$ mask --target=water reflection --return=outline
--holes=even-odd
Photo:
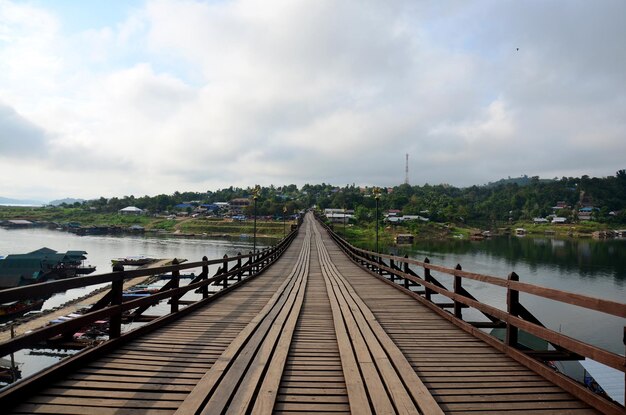
[[[607,241],[540,238],[497,237],[477,242],[463,240],[441,241],[419,241],[410,249],[403,248],[398,251],[402,254],[407,253],[412,256],[435,254],[453,254],[465,256],[481,256],[499,260],[507,264],[511,270],[522,264],[535,271],[540,267],[556,268],[560,271],[574,271],[582,277],[586,278],[611,277],[622,282],[626,280],[626,240],[611,240]]]

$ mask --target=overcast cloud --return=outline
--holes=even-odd
[[[404,181],[404,155],[409,152],[411,184],[442,183],[464,186],[525,174],[546,177],[612,175],[626,164],[626,1],[508,1],[458,2],[287,0],[196,1],[165,0],[124,2],[0,2],[0,196],[44,199],[155,194],[189,190],[202,191],[230,186],[321,183],[393,186]]]

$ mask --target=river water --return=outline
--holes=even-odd
[[[566,240],[543,238],[500,237],[477,242],[457,240],[451,241],[420,242],[407,249],[390,249],[402,255],[407,254],[421,261],[427,256],[433,264],[452,267],[460,263],[464,270],[505,278],[511,271],[520,275],[520,281],[620,302],[626,302],[626,240],[595,241],[591,240]],[[84,250],[88,252],[88,264],[97,266],[97,274],[111,272],[111,259],[135,255],[142,255],[159,258],[184,258],[190,261],[199,261],[205,255],[210,259],[221,258],[224,254],[231,255],[252,250],[252,238],[231,239],[195,239],[160,236],[79,236],[69,233],[45,229],[30,229],[8,230],[0,228],[0,256],[16,253],[26,253],[45,246],[61,252],[69,250]],[[520,301],[549,328],[619,354],[625,353],[622,338],[626,319],[564,305],[522,293]],[[467,280],[463,286],[479,300],[506,310],[506,290]],[[23,364],[22,371],[25,376],[57,360],[59,356],[44,356],[34,359],[32,354],[23,351],[16,354],[16,359]],[[47,300],[42,308],[49,309],[90,292],[91,287],[58,294]],[[451,277],[434,274],[446,286],[451,287]],[[258,239],[257,246],[264,247],[275,241]]]

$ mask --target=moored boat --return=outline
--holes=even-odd
[[[111,259],[112,265],[117,265],[140,266],[148,264],[156,261],[156,259],[154,258],[142,256],[128,256],[124,258]]]

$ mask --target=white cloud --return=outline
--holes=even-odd
[[[402,182],[404,153],[411,153],[411,183],[479,184],[516,174],[611,174],[624,165],[619,155],[625,153],[625,52],[619,41],[626,37],[626,26],[619,21],[626,11],[622,2],[606,2],[602,8],[586,3],[528,3],[504,2],[475,4],[354,1],[338,2],[327,0],[146,1],[143,8],[127,10],[125,19],[76,33],[67,33],[52,2],[43,9],[27,4],[0,0],[0,100],[14,111],[46,150],[34,170],[21,170],[20,181],[24,190],[41,178],[40,167],[60,194],[86,197],[162,193],[237,185],[327,182],[390,185]],[[23,162],[12,158],[0,167],[0,177]],[[5,196],[20,196],[16,185]]]

